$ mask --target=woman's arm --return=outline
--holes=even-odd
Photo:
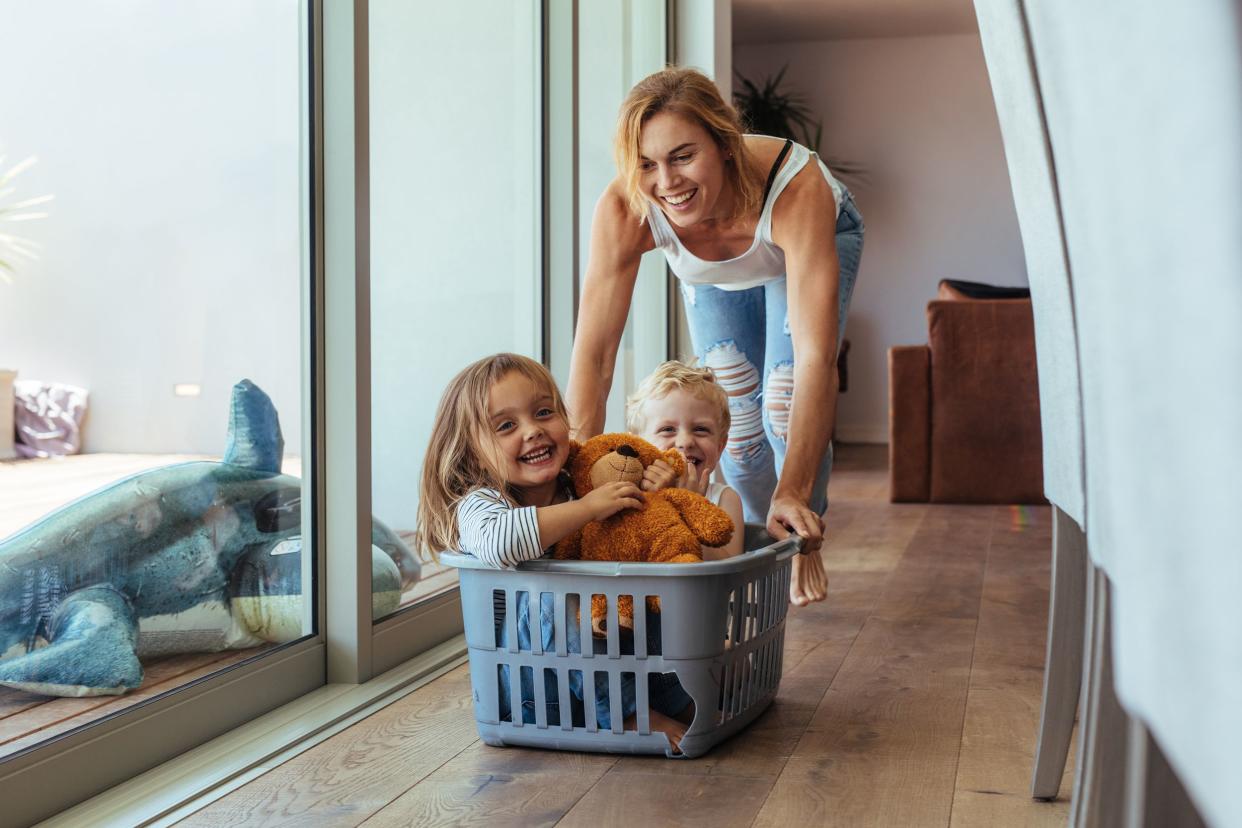
[[[606,404],[611,385],[617,352],[627,317],[642,254],[655,247],[648,224],[640,224],[627,207],[618,182],[613,182],[598,201],[593,218],[588,261],[578,311],[578,320],[573,346],[566,402],[570,415],[571,437],[582,441],[602,432],[604,427]]]
[[[794,392],[787,439],[786,459],[769,514],[769,531],[778,534],[777,527],[794,531],[806,540],[806,551],[814,553],[822,542],[822,520],[808,506],[814,481],[834,428],[837,393],[836,346],[838,337],[839,267],[835,243],[836,209],[834,196],[817,163],[808,163],[778,200],[773,217],[773,240],[784,250],[786,259],[788,320],[794,353]]]

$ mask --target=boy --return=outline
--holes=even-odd
[[[733,521],[735,530],[729,544],[721,548],[702,547],[704,560],[716,560],[737,555],[743,550],[744,536],[743,511],[740,496],[727,485],[710,481],[711,474],[718,464],[726,445],[730,419],[727,395],[709,368],[686,365],[678,361],[667,361],[645,379],[627,400],[626,419],[628,430],[663,450],[674,447],[686,460],[686,476],[674,484],[703,495],[726,512]]]

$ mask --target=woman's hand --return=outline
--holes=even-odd
[[[822,545],[824,524],[822,518],[803,501],[787,496],[778,496],[773,499],[768,516],[767,531],[778,540],[797,534],[803,539],[802,554],[794,556],[790,588],[790,600],[796,607],[826,599],[828,580],[819,551]]]
[[[677,485],[678,479],[673,468],[665,460],[658,460],[646,467],[641,484],[641,489],[648,492],[655,491]]]
[[[580,501],[590,514],[590,520],[601,521],[626,508],[641,508],[644,502],[644,497],[638,486],[629,482],[610,482],[594,489]]]

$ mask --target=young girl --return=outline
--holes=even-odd
[[[550,373],[542,364],[516,354],[503,353],[474,362],[450,381],[440,402],[423,466],[418,511],[417,544],[422,552],[433,555],[444,549],[459,549],[501,569],[543,556],[552,545],[590,522],[604,519],[625,508],[641,508],[644,496],[637,485],[617,481],[597,488],[580,500],[575,500],[564,468],[571,454],[566,407]],[[675,749],[686,726],[670,717],[685,713],[692,701],[677,684],[652,697],[651,729],[665,732]],[[520,671],[523,721],[535,722],[532,671]],[[530,649],[529,602],[521,591],[517,606],[519,649]],[[545,652],[553,649],[553,609],[550,601],[540,601],[540,626]],[[559,726],[559,695],[554,674],[544,671],[550,725]],[[598,727],[610,728],[607,682],[596,685]],[[508,676],[501,670],[501,719],[510,716]],[[625,716],[634,714],[633,688],[623,688]],[[572,673],[571,691],[580,701],[582,692],[580,675]],[[506,646],[506,625],[498,623],[498,643]],[[497,622],[504,617],[503,596],[497,606]],[[566,638],[577,636],[573,624]]]

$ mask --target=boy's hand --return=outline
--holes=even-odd
[[[626,508],[642,508],[644,498],[637,485],[629,482],[611,482],[592,490],[581,501],[587,508],[592,520],[598,521],[603,520]]]
[[[697,494],[705,496],[710,480],[710,472],[705,469],[701,471],[699,467],[687,460],[686,465],[686,472],[678,481],[678,487],[691,491]]]
[[[642,491],[655,491],[673,486],[678,482],[673,469],[665,460],[657,460],[645,469],[641,485]]]

